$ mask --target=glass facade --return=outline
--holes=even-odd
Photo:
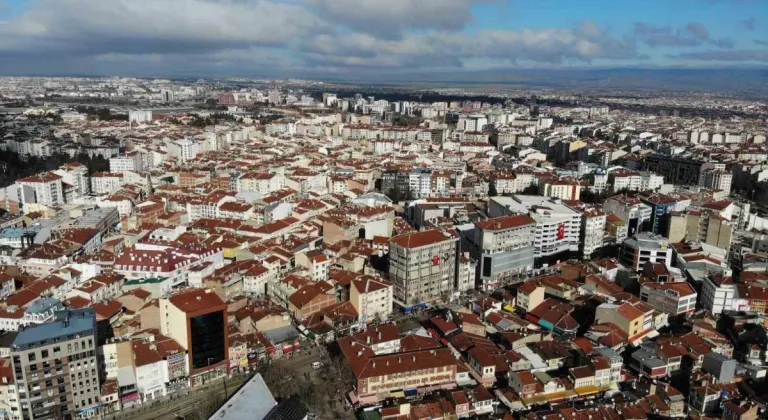
[[[224,315],[223,310],[190,318],[191,345],[192,361],[192,369],[201,369],[219,363],[225,359],[225,330]]]

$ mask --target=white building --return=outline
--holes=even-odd
[[[483,115],[460,115],[457,125],[457,130],[462,130],[468,132],[477,132],[482,131],[488,123],[487,118]]]
[[[625,190],[634,191],[640,191],[642,186],[642,177],[639,172],[621,168],[609,171],[609,179],[612,183],[614,192]]]
[[[131,110],[128,112],[129,122],[135,122],[139,123],[146,122],[151,122],[153,118],[152,110]]]
[[[509,197],[492,197],[489,202],[489,213],[493,218],[508,215],[527,214],[536,221],[536,227],[534,241],[534,254],[535,258],[551,257],[561,253],[579,251],[582,218],[580,213],[562,204],[561,200],[547,197],[516,195]]]
[[[183,139],[170,142],[167,147],[168,154],[176,158],[178,164],[183,164],[192,159],[200,152],[201,148],[198,142],[187,139]]]
[[[699,177],[699,186],[716,190],[721,190],[726,194],[730,194],[732,181],[732,173],[726,170],[725,164],[721,163],[706,163],[702,165]]]
[[[96,172],[91,177],[91,191],[95,194],[110,194],[120,188],[124,183],[124,177],[122,173],[118,173]]]
[[[733,305],[733,301],[736,294],[736,285],[731,276],[720,274],[706,276],[702,285],[702,306],[714,314],[719,314],[726,310],[730,310]]]
[[[672,247],[670,247],[667,239],[647,232],[643,232],[625,240],[623,243],[620,255],[620,261],[627,266],[631,267],[634,271],[638,271],[644,266],[646,262],[661,263],[670,268],[672,263]]]
[[[580,213],[582,218],[581,229],[582,256],[586,258],[592,255],[595,251],[603,246],[606,222],[606,214],[599,210],[582,205],[580,206],[568,206],[572,209]]]
[[[393,288],[392,284],[385,280],[368,275],[364,275],[351,282],[349,300],[364,322],[372,321],[375,319],[386,319],[391,315],[393,308]]]
[[[282,188],[284,184],[284,177],[276,173],[260,172],[242,174],[237,180],[237,191],[241,193],[246,192],[256,192],[265,195],[278,190]]]
[[[645,171],[640,173],[641,177],[641,181],[640,190],[643,191],[653,190],[655,191],[659,189],[663,185],[664,181],[663,176],[657,175],[654,172]]]
[[[52,172],[62,177],[62,182],[74,186],[73,194],[74,192],[73,200],[86,195],[90,192],[90,184],[88,176],[88,167],[77,162],[73,162],[64,165],[57,170]]]
[[[503,280],[509,277],[532,270],[534,265],[534,245],[536,230],[536,220],[526,215],[497,217],[476,223],[473,241],[479,251],[480,273],[480,280],[482,288],[486,290],[497,288]]]
[[[38,204],[48,206],[56,206],[64,204],[65,200],[62,179],[62,177],[52,172],[47,172],[18,180],[17,183],[20,187],[21,191],[20,195],[24,206],[31,204]]]
[[[137,151],[133,151],[123,155],[110,158],[109,160],[110,170],[111,173],[124,173],[130,171],[144,171],[143,164],[144,163],[143,154]]]
[[[672,316],[686,315],[694,312],[696,307],[697,294],[691,285],[686,282],[678,282],[664,283],[648,282],[641,285],[640,297],[641,301],[645,302],[653,308]]]

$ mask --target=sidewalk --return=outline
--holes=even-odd
[[[105,419],[121,419],[126,417],[131,418],[139,414],[161,409],[165,406],[171,403],[176,403],[180,400],[194,400],[200,395],[205,393],[212,388],[223,387],[223,381],[224,377],[221,377],[194,388],[181,391],[158,398],[130,408],[100,416]],[[227,378],[227,386],[230,396],[234,393],[239,386],[247,380],[250,374],[238,374]]]

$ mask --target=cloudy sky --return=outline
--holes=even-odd
[[[0,74],[244,75],[381,74],[403,72],[466,71],[511,68],[628,67],[749,67],[768,65],[768,0],[0,0]]]

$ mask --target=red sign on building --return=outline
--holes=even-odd
[[[557,240],[561,240],[564,239],[565,233],[565,228],[564,224],[560,224],[558,227],[557,232]]]
[[[439,265],[439,257],[438,255],[434,255],[432,258],[433,265]]]

